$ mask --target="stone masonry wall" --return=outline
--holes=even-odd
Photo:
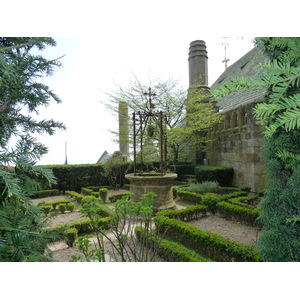
[[[208,160],[209,165],[217,165],[230,166],[234,168],[234,175],[233,186],[240,186],[245,185],[250,186],[253,192],[258,192],[264,188],[264,171],[265,167],[260,157],[260,154],[262,142],[262,130],[260,126],[256,124],[252,114],[253,105],[247,105],[228,112],[224,113],[224,121],[214,128],[208,135],[208,137],[212,138],[211,147],[206,156]]]

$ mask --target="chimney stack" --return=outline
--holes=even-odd
[[[191,88],[192,86],[203,87],[207,88],[208,86],[208,62],[207,64],[208,59],[206,47],[205,42],[202,40],[197,40],[190,43],[189,54],[189,87]]]

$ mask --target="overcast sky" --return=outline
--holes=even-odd
[[[190,42],[200,39],[206,42],[209,60],[208,61],[209,85],[211,85],[224,70],[224,46],[222,37],[227,37],[227,56],[230,60],[229,66],[253,48],[253,36],[268,36],[272,27],[266,24],[268,16],[260,17],[262,12],[269,8],[266,2],[261,2],[257,5],[241,7],[240,2],[232,1],[209,1],[205,3],[196,0],[176,1],[138,1],[134,0],[122,1],[85,1],[85,6],[78,2],[54,1],[45,6],[40,14],[27,9],[30,4],[36,1],[22,1],[15,11],[13,3],[7,4],[7,11],[14,11],[14,20],[24,20],[16,26],[9,13],[4,15],[0,22],[6,25],[7,36],[53,36],[57,42],[57,46],[48,48],[42,54],[50,60],[65,55],[61,60],[63,68],[57,69],[52,77],[44,80],[63,102],[60,106],[54,103],[45,109],[41,107],[39,118],[52,118],[65,123],[68,128],[67,132],[59,131],[52,137],[40,136],[39,140],[48,146],[49,152],[38,164],[62,164],[65,160],[65,141],[67,144],[68,164],[95,163],[105,150],[111,153],[119,148],[114,144],[108,130],[116,127],[118,123],[101,103],[107,93],[113,92],[116,84],[126,85],[133,72],[140,80],[148,82],[150,78],[156,77],[164,80],[170,78],[179,80],[182,87],[188,89],[188,55]],[[278,28],[276,35],[283,34],[282,27],[277,21]]]
[[[49,48],[42,54],[47,58],[52,59],[65,55],[61,60],[63,68],[57,69],[53,76],[44,80],[50,87],[62,100],[62,104],[53,103],[46,108],[41,108],[39,118],[52,118],[64,122],[67,127],[67,131],[59,131],[53,136],[40,136],[39,140],[49,147],[49,153],[43,157],[39,164],[60,164],[65,162],[65,143],[67,143],[68,164],[95,163],[105,150],[111,153],[119,148],[112,140],[113,136],[108,131],[113,128],[118,129],[118,121],[103,105],[101,101],[107,98],[106,93],[113,92],[116,83],[126,86],[133,72],[140,79],[147,83],[155,76],[163,80],[170,78],[178,79],[183,88],[188,88],[188,55],[190,42],[196,39],[202,39],[206,41],[209,59],[208,63],[209,73],[209,84],[210,86],[225,69],[222,60],[225,56],[223,39],[219,36],[213,37],[207,37],[204,32],[193,36],[179,36],[175,39],[165,38],[164,34],[157,35],[153,38],[144,36],[139,37],[134,34],[117,38],[98,38],[93,41],[89,38],[79,37],[56,37],[57,44],[55,48]],[[228,37],[227,42],[227,56],[230,60],[229,65],[253,48],[252,37]]]

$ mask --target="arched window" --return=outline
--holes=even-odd
[[[231,122],[232,128],[234,128],[238,126],[237,113],[235,112],[233,112]]]
[[[244,109],[242,109],[240,113],[239,120],[240,118],[240,126],[248,125],[247,124],[247,115]]]

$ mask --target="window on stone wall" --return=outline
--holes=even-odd
[[[240,114],[239,118],[240,116],[240,126],[243,126],[247,124],[247,116],[245,110],[243,110],[245,109],[241,110]]]
[[[235,112],[233,112],[231,121],[232,127],[233,128],[237,127],[238,126],[237,113]]]
[[[225,129],[230,129],[231,125],[230,127],[230,118],[229,114],[226,114],[225,119]]]

